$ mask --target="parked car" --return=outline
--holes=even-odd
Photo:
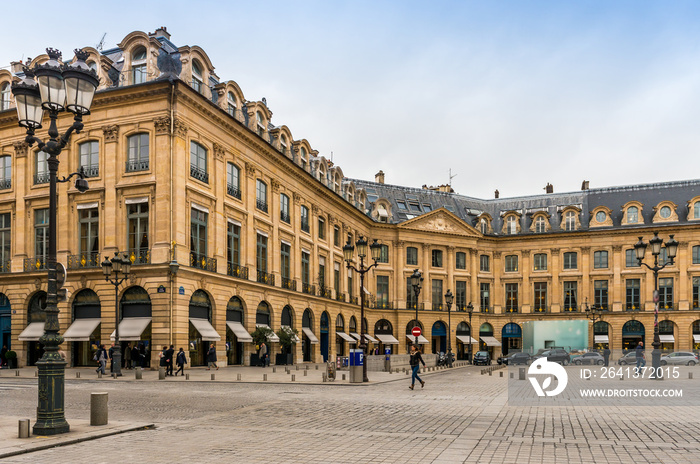
[[[574,357],[571,362],[576,365],[580,365],[584,364],[593,365],[593,364],[602,365],[605,363],[604,357],[600,353],[594,352],[588,352],[580,356]]]
[[[622,365],[627,365],[636,364],[636,356],[635,351],[632,351],[618,359],[617,364]]]
[[[510,354],[506,356],[502,356],[497,359],[497,364],[512,365],[516,365],[521,364],[526,365],[531,363],[531,357],[528,353],[520,352],[516,352]]]
[[[473,365],[490,365],[491,363],[491,359],[489,353],[486,351],[479,351],[474,355],[473,360]]]
[[[570,355],[565,349],[561,348],[553,348],[555,349],[546,350],[542,352],[539,356],[535,356],[532,360],[538,359],[544,357],[550,362],[555,362],[560,364],[565,365],[569,364],[570,360]]]
[[[660,361],[661,365],[684,365],[693,366],[698,363],[698,356],[691,352],[674,352],[667,355],[661,356]]]

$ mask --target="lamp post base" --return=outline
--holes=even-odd
[[[64,402],[65,386],[65,368],[66,362],[60,359],[42,359],[36,363],[38,370],[38,389],[39,405],[37,408],[37,419],[33,427],[33,435],[47,436],[60,434],[70,432],[70,427],[65,418]],[[48,354],[59,355],[56,352]]]
[[[117,344],[114,351],[112,355],[112,359],[113,363],[112,373],[118,376],[122,376],[121,367],[122,356],[121,351],[119,344]]]
[[[652,343],[653,348],[652,353],[652,367],[654,371],[653,375],[655,379],[659,380],[663,380],[663,370],[661,367],[660,359],[661,355],[661,351],[659,348],[660,344]]]

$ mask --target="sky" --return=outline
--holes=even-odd
[[[700,2],[588,1],[354,1],[201,1],[137,2],[128,0],[109,4],[32,1],[36,27],[26,34],[21,21],[5,20],[0,32],[0,68],[18,59],[37,56],[49,45],[72,57],[73,48],[96,45],[106,32],[104,49],[112,48],[133,30],[148,32],[165,25],[175,45],[199,45],[207,52],[221,81],[236,80],[248,101],[267,99],[274,125],[288,125],[295,139],[307,139],[312,147],[341,167],[346,177],[372,180],[379,169],[386,173],[386,183],[417,187],[450,183],[458,194],[491,199],[498,188],[502,197],[543,194],[546,183],[553,184],[555,192],[577,191],[586,179],[592,188],[698,178],[700,138]],[[18,1],[3,6],[4,18],[26,17],[26,7]]]

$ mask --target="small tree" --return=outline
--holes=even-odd
[[[282,353],[285,354],[292,353],[292,345],[296,344],[297,336],[297,331],[289,326],[282,326],[277,333],[277,335],[280,341],[279,342],[282,349]]]
[[[251,335],[256,346],[260,346],[263,342],[268,342],[268,337],[274,333],[269,327],[258,326],[254,332]]]

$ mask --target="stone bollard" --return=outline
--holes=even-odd
[[[108,425],[108,392],[99,392],[97,393],[91,393],[90,414],[90,425],[95,426]]]
[[[276,367],[273,367],[272,369],[272,373],[276,373]]]
[[[491,376],[492,376],[493,371],[491,370],[490,369],[488,375]]]
[[[267,381],[267,374],[263,374],[263,381]]]
[[[514,373],[511,372],[510,375],[510,379],[513,379],[514,377]]]
[[[136,367],[135,372],[135,379],[138,380],[142,380],[142,375],[143,373],[141,367]]]
[[[30,423],[30,419],[20,419],[18,425],[18,438],[29,438]]]
[[[164,380],[166,376],[166,372],[165,367],[159,367],[159,380]]]
[[[102,372],[100,371],[98,371],[98,379],[101,379],[102,377]]]
[[[499,373],[501,378],[504,377],[503,372],[501,372]]]
[[[20,371],[18,370],[16,370],[16,376],[20,376]]]
[[[76,378],[80,378],[80,372],[76,372]]]
[[[299,369],[299,365],[295,365],[296,370],[298,371]]]
[[[237,374],[237,381],[241,381],[242,376],[239,372],[239,374]]]
[[[35,377],[38,377],[38,370],[36,371],[34,371]]]
[[[114,371],[111,375],[112,378],[116,380],[117,378],[117,373],[115,372]]]
[[[295,380],[295,375],[291,375],[291,381],[294,382]]]
[[[346,380],[346,374],[342,374],[342,380]]]
[[[216,380],[216,374],[211,374],[211,379],[212,381]]]
[[[526,378],[526,369],[524,368],[519,368],[519,380],[525,380]]]
[[[326,373],[322,373],[322,382],[327,382],[327,378]]]
[[[304,370],[303,375],[303,376],[307,376],[308,371],[306,370]]]
[[[691,379],[693,379],[693,373],[691,372],[688,373],[688,378]]]
[[[407,375],[408,377],[409,373],[408,370],[405,370],[405,375]]]
[[[319,370],[319,366],[317,365],[315,366],[316,370]]]
[[[189,380],[190,376],[190,374],[188,373],[186,374],[185,375],[185,379],[188,380]]]

